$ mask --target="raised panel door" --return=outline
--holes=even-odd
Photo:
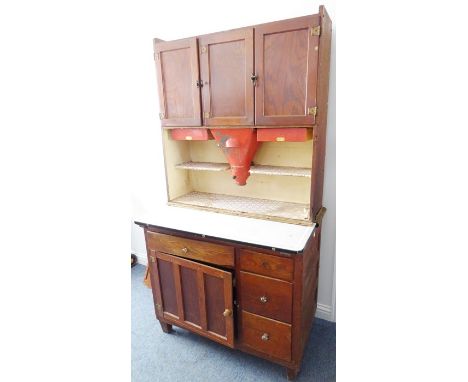
[[[255,94],[256,114],[256,125],[262,125],[292,126],[311,125],[315,123],[316,92],[319,39],[314,28],[320,24],[318,16],[315,15],[261,25],[255,28],[255,60],[257,79]]]
[[[254,125],[254,87],[251,77],[253,73],[253,28],[246,28],[237,30],[207,35],[199,38],[201,75],[202,84],[203,114],[204,126],[230,125]]]
[[[199,78],[199,70],[197,42],[197,38],[190,38],[169,42],[160,42],[155,39],[154,46],[155,58],[158,81],[158,85],[160,106],[160,117],[162,126],[201,126],[201,116],[200,93],[198,82]]]
[[[149,262],[153,285],[153,292],[156,301],[158,316],[168,322],[195,332],[230,347],[234,347],[233,298],[232,273],[188,260],[152,250],[150,250]]]

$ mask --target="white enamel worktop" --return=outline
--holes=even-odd
[[[136,215],[133,220],[140,223],[184,231],[192,233],[258,245],[279,249],[298,252],[303,250],[315,226],[304,226],[229,215],[185,208],[166,206],[161,206],[154,210]]]

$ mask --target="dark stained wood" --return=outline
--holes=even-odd
[[[292,281],[293,277],[293,270],[294,264],[292,259],[288,258],[261,253],[248,250],[240,250],[239,265],[241,270],[268,276],[288,281]]]
[[[173,331],[172,326],[171,324],[166,323],[162,321],[160,321],[160,325],[163,331],[163,332],[167,333],[171,333]]]
[[[255,61],[258,78],[255,93],[256,125],[308,125],[312,126],[315,122],[315,116],[308,114],[308,108],[316,107],[316,91],[318,47],[319,37],[310,35],[312,28],[320,25],[317,15],[304,17],[267,24],[255,27]]]
[[[158,268],[158,274],[160,282],[162,301],[163,312],[167,312],[172,314],[178,317],[179,313],[177,303],[176,289],[174,277],[173,265],[171,262],[164,260],[158,258],[156,263]]]
[[[289,361],[291,358],[291,325],[290,325],[263,317],[242,310],[243,329],[241,342],[245,345],[257,350],[257,351],[267,353],[277,358]]]
[[[148,244],[150,248],[162,252],[190,259],[197,260],[208,263],[228,267],[234,267],[234,249],[231,247],[225,246],[173,236],[166,235],[157,233],[149,232],[147,236],[148,238]]]
[[[321,5],[319,11],[321,27],[321,35],[319,45],[317,97],[318,95],[317,104],[318,108],[317,119],[317,124],[313,131],[314,136],[313,157],[311,188],[311,197],[310,208],[312,221],[322,206],[325,155],[326,141],[326,135],[328,108],[329,82],[329,76],[332,30],[332,23],[324,7]]]
[[[197,278],[197,271],[195,270],[184,267],[181,267],[180,270],[181,288],[183,305],[184,315],[185,320],[201,327],[199,299],[200,301],[199,294]]]
[[[207,319],[207,330],[222,336],[226,336],[226,322],[219,318],[222,317],[225,308],[223,280],[209,275],[205,275],[205,288]]]
[[[240,274],[240,292],[242,296],[242,303],[241,308],[247,311],[287,323],[291,323],[292,317],[292,295],[293,289],[291,283],[284,281],[241,271]]]
[[[235,30],[207,35],[200,37],[199,42],[201,78],[203,82],[202,92],[203,106],[203,116],[204,124],[208,126],[227,125],[254,125],[254,87],[250,77],[254,72],[253,49],[253,28],[244,28]],[[204,115],[209,112],[209,117]]]
[[[160,113],[164,113],[161,123],[162,126],[201,126],[201,118],[200,91],[196,84],[199,79],[198,47],[196,38],[189,38],[187,39],[165,42],[155,39],[154,44],[155,61],[157,73],[160,107]]]
[[[233,315],[225,317],[223,314],[226,309],[233,311],[232,281],[232,273],[192,261],[159,252],[155,252],[156,260],[159,270],[163,269],[164,274],[161,278],[161,291],[164,307],[163,322],[176,325],[193,331],[230,347],[234,347],[234,334]],[[200,312],[200,317],[206,317],[207,322],[205,330],[202,325],[193,322],[193,315],[197,305]],[[196,287],[198,292],[183,291],[184,280],[188,280],[188,286]],[[194,276],[200,272],[204,275],[204,286],[199,288],[198,276]],[[190,320],[186,315],[184,307],[188,306],[191,314]],[[204,305],[199,305],[202,299],[199,298],[200,292],[204,294]],[[172,274],[172,282],[166,282],[165,279],[170,279]],[[166,287],[172,284],[172,291]],[[170,311],[165,307],[169,304],[171,308]],[[153,294],[157,291],[153,287]],[[184,301],[188,299],[193,301]]]
[[[163,128],[172,129],[171,134],[174,139],[211,139],[201,129],[189,130],[201,125],[203,108],[212,114],[203,122],[217,128],[252,127],[255,113],[258,141],[293,141],[313,138],[313,157],[311,187],[311,221],[315,218],[322,205],[323,182],[331,41],[331,21],[322,5],[318,14],[219,33],[166,43],[155,41],[155,57],[162,102],[161,111],[166,114],[162,122]],[[139,223],[144,228],[149,262],[149,274],[151,281],[156,315],[164,332],[169,332],[174,324],[223,344],[280,364],[287,369],[288,379],[294,379],[300,370],[303,354],[314,320],[317,304],[321,228],[316,226],[303,251],[298,252],[279,250]],[[237,284],[233,289],[231,272],[201,264],[206,263],[234,270]],[[252,86],[249,70],[256,61],[257,87]],[[311,36],[311,28],[321,25],[321,36]],[[317,106],[316,118],[307,113],[307,108]],[[196,85],[199,78],[207,82],[200,90]],[[233,313],[226,317],[222,314],[227,308]],[[233,292],[239,307],[234,309]],[[202,75],[198,77],[198,59]],[[264,333],[268,334],[267,341],[261,338]],[[259,299],[264,296],[268,298],[265,303]],[[251,38],[254,27],[255,41]],[[234,340],[235,328],[238,336]]]

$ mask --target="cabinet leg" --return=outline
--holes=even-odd
[[[286,368],[287,372],[287,377],[288,381],[292,381],[292,380],[296,379],[297,375],[299,371],[298,369]]]
[[[167,333],[171,333],[172,331],[172,325],[164,322],[160,321],[161,329],[162,327],[163,332]]]

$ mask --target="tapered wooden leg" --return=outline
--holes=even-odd
[[[296,369],[286,368],[287,372],[287,378],[290,382],[291,381],[295,379],[296,379],[297,375],[299,371],[300,370]]]
[[[172,331],[172,325],[164,322],[160,321],[161,329],[162,327],[163,332],[167,333],[171,333]]]

